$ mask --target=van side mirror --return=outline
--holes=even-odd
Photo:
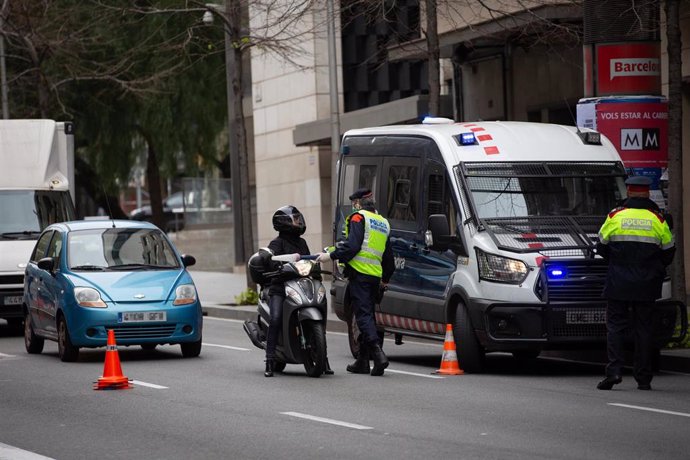
[[[466,252],[462,244],[455,235],[451,235],[447,216],[443,214],[431,214],[428,219],[428,229],[425,234],[425,243],[431,250],[444,251],[449,249],[457,254],[467,256]]]
[[[184,253],[181,257],[183,265],[186,267],[192,266],[196,264],[196,260],[193,256],[185,254]]]
[[[37,265],[40,269],[52,272],[54,267],[54,259],[51,257],[44,257],[37,262]]]

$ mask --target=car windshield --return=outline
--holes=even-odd
[[[465,177],[478,217],[483,219],[542,216],[596,216],[605,215],[625,197],[624,171],[618,163],[534,163],[530,164],[508,163],[467,163],[462,166]]]
[[[67,252],[69,268],[76,270],[91,270],[114,269],[133,270],[157,268],[162,269],[179,268],[179,263],[174,251],[162,232],[158,229],[138,228],[109,228],[105,229],[76,230],[69,233],[68,240]]]
[[[74,211],[70,201],[69,192],[51,191],[17,190],[2,190],[0,194],[0,239],[37,239],[41,231],[47,226],[53,223],[71,220],[74,218]]]

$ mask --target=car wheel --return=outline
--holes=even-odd
[[[58,353],[62,362],[73,362],[77,360],[79,355],[79,348],[74,346],[71,341],[66,321],[64,317],[58,319]]]
[[[186,358],[198,357],[200,354],[202,346],[202,341],[200,338],[197,342],[182,343],[180,344],[183,357]]]
[[[151,351],[156,349],[157,344],[147,343],[146,343],[140,345],[143,350]]]
[[[469,373],[477,373],[483,370],[485,362],[485,352],[478,341],[471,323],[466,307],[462,303],[457,306],[455,325],[453,329],[454,337],[459,365],[463,370]]]
[[[24,328],[24,340],[25,346],[27,353],[32,354],[39,354],[42,352],[44,345],[44,339],[37,336],[34,332],[29,312],[25,315]]]

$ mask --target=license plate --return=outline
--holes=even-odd
[[[149,312],[120,312],[118,315],[118,323],[152,322],[157,322],[166,321],[167,317],[166,312],[162,311],[151,311]]]
[[[23,301],[23,296],[5,296],[3,299],[3,304],[6,305],[21,305]]]
[[[606,315],[605,311],[580,311],[576,312],[566,312],[566,324],[601,324],[605,323],[606,319]]]

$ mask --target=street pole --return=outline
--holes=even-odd
[[[217,5],[212,6],[214,12],[222,15],[224,19],[223,24],[225,44],[225,59],[228,129],[228,146],[232,193],[233,232],[234,238],[235,265],[244,265],[246,258],[244,247],[243,222],[241,189],[240,154],[238,147],[238,141],[237,112],[235,108],[233,81],[236,71],[235,67],[234,50],[232,43],[232,32],[230,28],[232,21],[229,16],[233,10],[231,4],[232,0],[226,0],[225,6]]]
[[[6,75],[5,56],[4,29],[4,12],[6,3],[3,3],[3,7],[0,11],[0,89],[2,104],[2,119],[9,119],[8,96],[8,91]]]
[[[331,148],[332,152],[331,161],[331,217],[335,217],[335,209],[337,209],[337,162],[340,146],[340,126],[339,107],[336,48],[335,16],[333,0],[327,0],[327,24],[328,46],[329,51],[328,56],[329,80],[330,108],[331,132]]]

